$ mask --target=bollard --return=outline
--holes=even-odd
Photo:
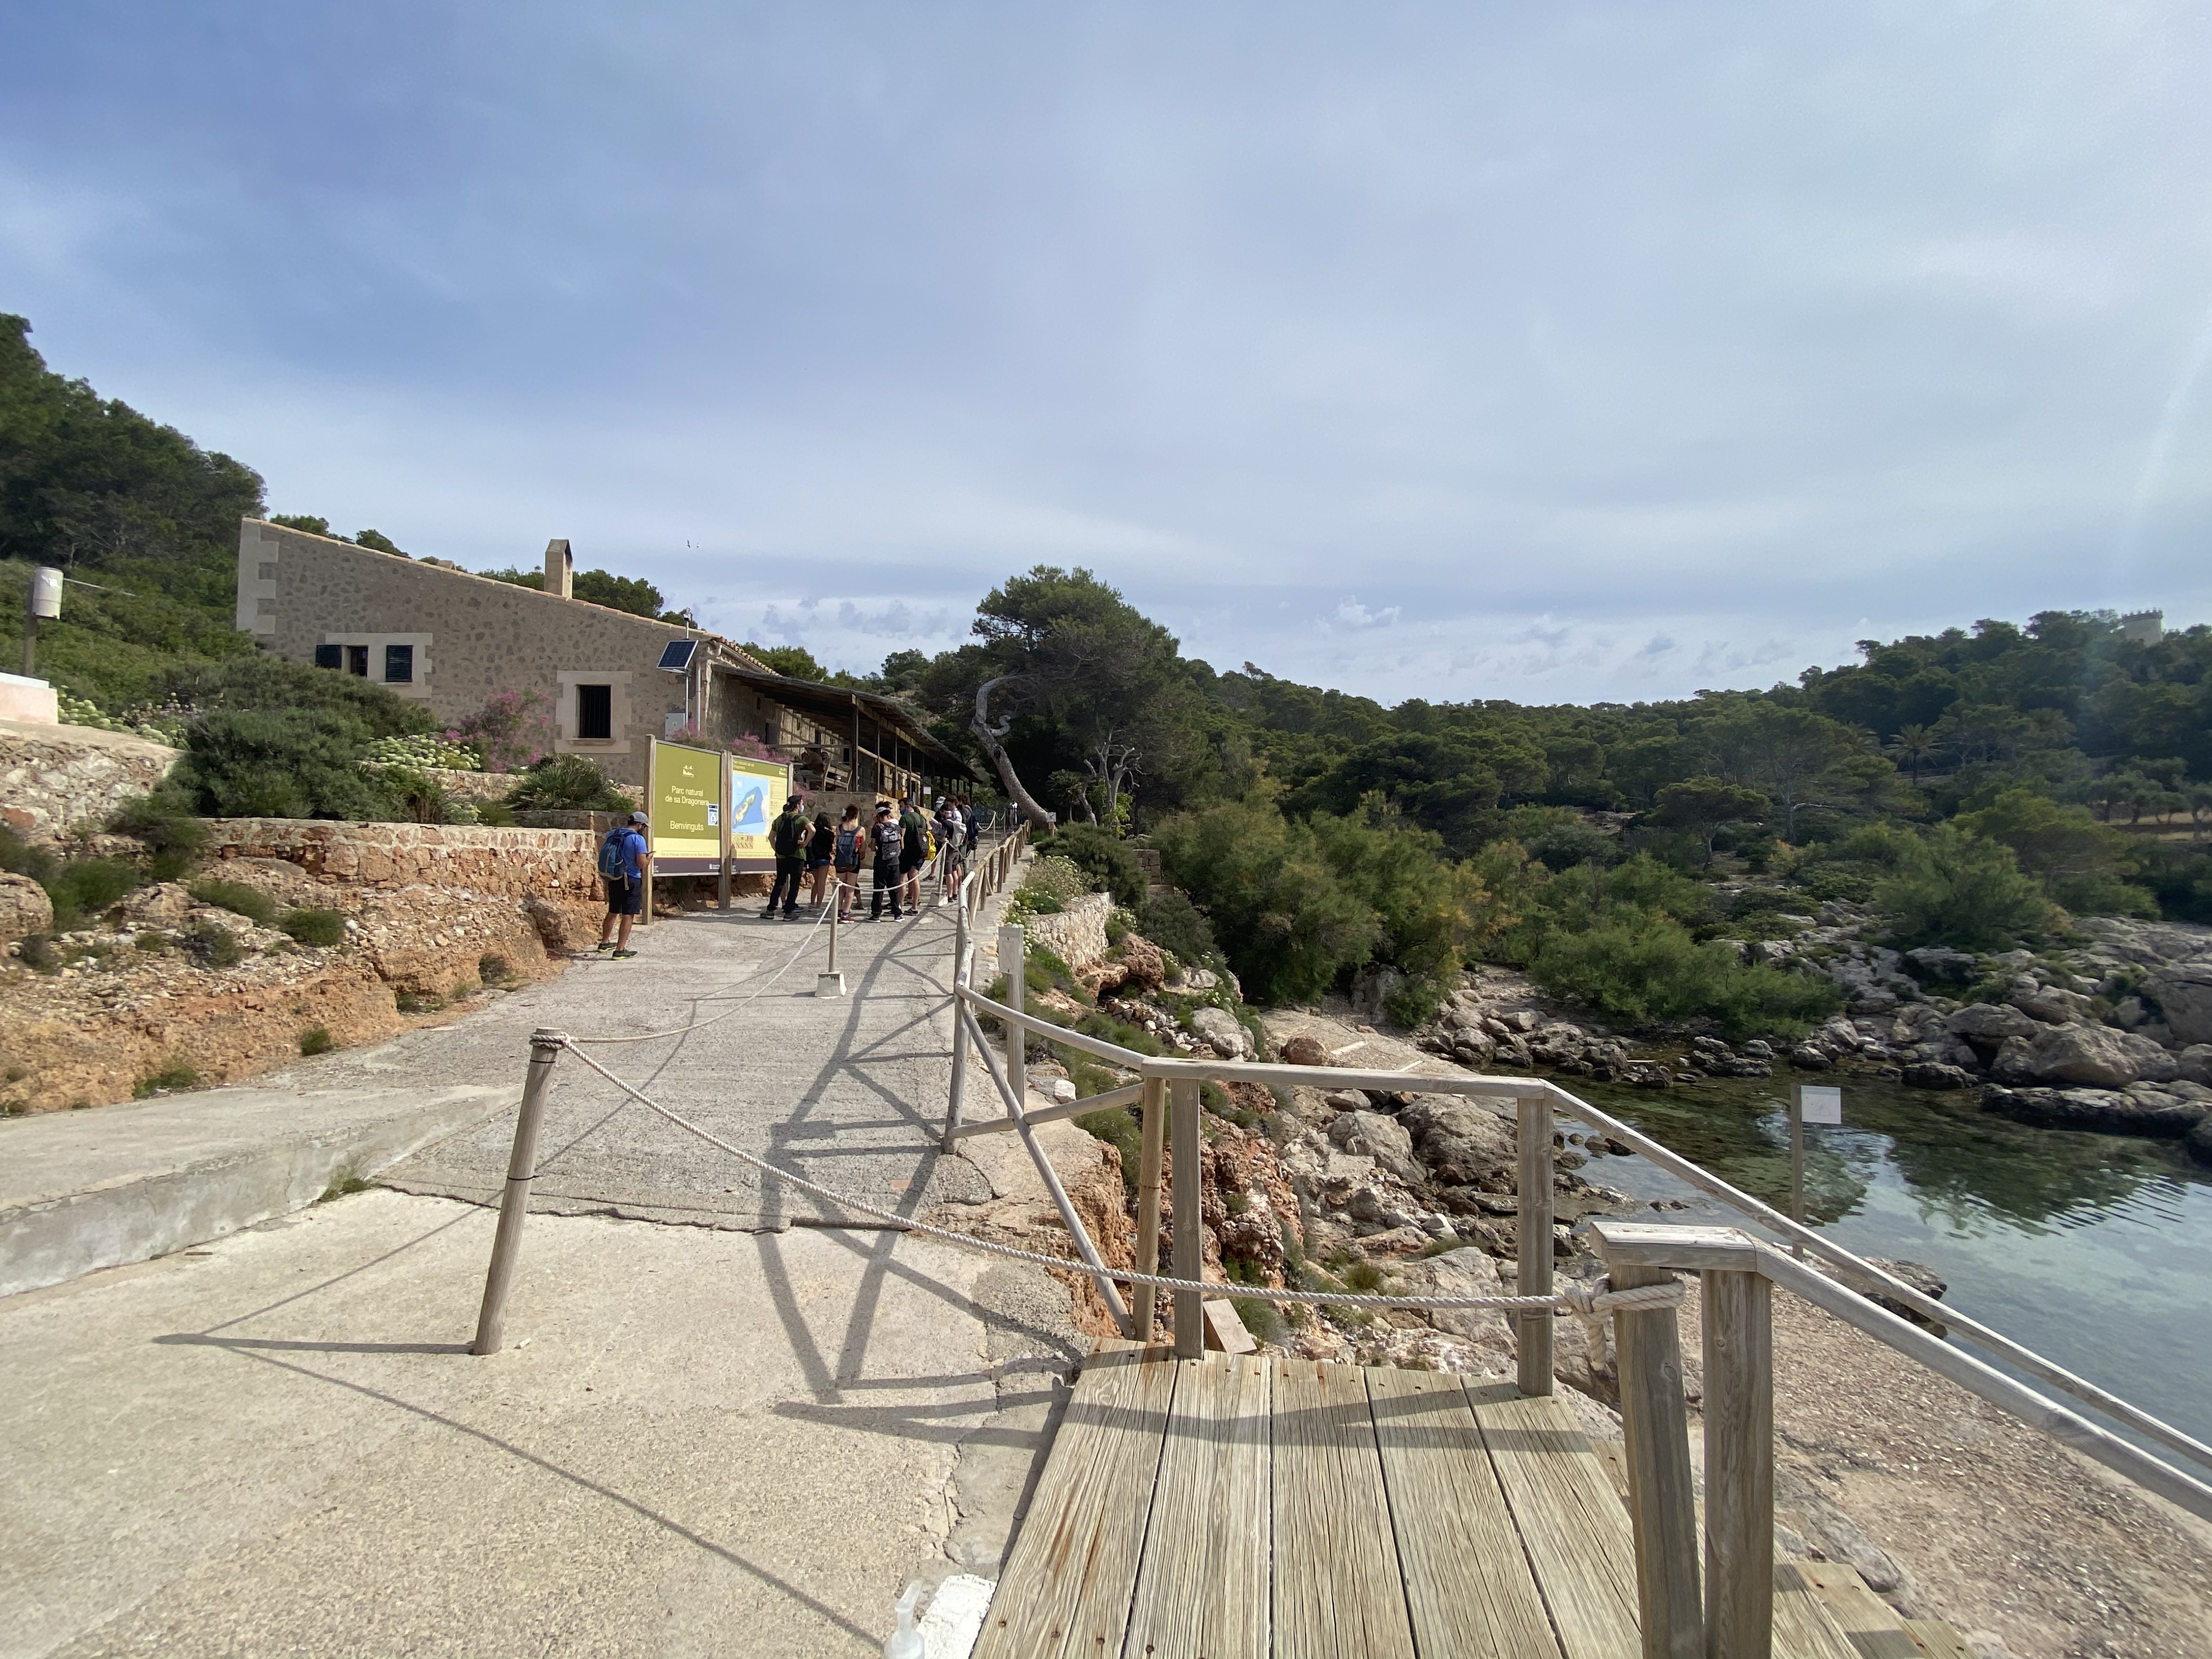
[[[817,975],[817,997],[843,997],[846,988],[842,973],[838,970],[839,907],[842,902],[842,888],[836,888],[836,901],[830,912],[828,963],[826,969]]]
[[[532,1033],[530,1058],[476,1339],[470,1352],[479,1356],[497,1353],[502,1344],[506,1303],[518,1265],[521,1236],[531,1186],[534,1178],[538,1133],[555,1061],[566,1038],[564,1033],[540,1028]]]

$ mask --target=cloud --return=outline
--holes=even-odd
[[[1325,625],[1355,630],[1391,627],[1399,621],[1402,607],[1394,606],[1371,611],[1364,605],[1348,598],[1338,605],[1328,618],[1325,619]]]

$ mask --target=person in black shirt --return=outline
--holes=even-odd
[[[878,803],[871,835],[874,860],[870,921],[880,918],[887,896],[891,919],[901,919],[900,892],[902,878],[901,861],[904,836],[889,801]]]
[[[806,854],[806,866],[811,883],[810,905],[817,915],[825,905],[836,841],[836,833],[830,816],[825,811],[816,814]]]
[[[796,915],[804,870],[809,830],[799,799],[793,798],[786,802],[783,811],[770,826],[769,837],[775,861],[775,878],[763,918],[774,917],[781,898],[786,918]]]

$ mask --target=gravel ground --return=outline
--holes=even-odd
[[[1966,1635],[1995,1634],[2017,1659],[2203,1659],[2212,1641],[2212,1528],[2134,1486],[1829,1315],[1783,1294],[1774,1297],[1777,1431],[1781,1461],[1806,1476],[1911,1575],[1911,1588],[1929,1612]],[[1686,1347],[1695,1348],[1694,1295],[1684,1315]]]

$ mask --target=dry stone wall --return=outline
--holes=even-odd
[[[165,776],[180,751],[127,734],[89,727],[0,720],[0,822],[28,841],[61,840],[79,830],[96,830],[121,804],[149,792]]]
[[[1030,941],[1058,956],[1071,969],[1080,970],[1104,958],[1109,948],[1104,926],[1113,907],[1110,895],[1097,892],[1076,900],[1067,909],[1059,913],[1024,917],[1022,923]]]
[[[589,900],[600,896],[595,863],[596,839],[589,830],[251,818],[210,820],[211,856],[216,860],[275,860],[294,864],[313,877],[344,884],[387,888],[422,885],[489,896]]]

